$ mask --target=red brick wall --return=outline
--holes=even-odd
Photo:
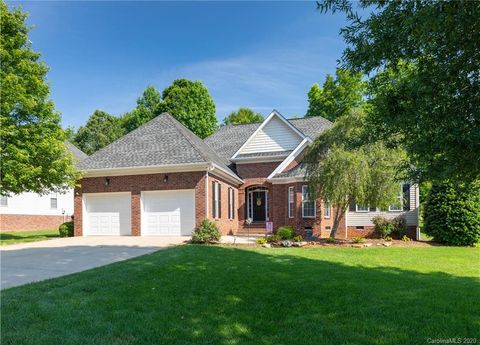
[[[141,191],[186,189],[195,189],[196,227],[205,217],[205,172],[186,172],[182,173],[177,173],[138,175],[118,176],[107,177],[111,180],[108,186],[105,185],[105,177],[85,178],[80,181],[80,187],[75,188],[74,205],[74,212],[75,236],[81,236],[83,232],[82,227],[82,193],[126,192],[131,192],[132,226],[132,235],[139,236],[141,227],[140,220],[140,196]],[[164,182],[165,175],[168,175],[168,181]]]
[[[281,162],[266,162],[264,163],[253,163],[237,164],[236,167],[237,172],[240,177],[245,180],[253,178],[265,178],[269,176]]]
[[[375,233],[374,227],[372,226],[366,226],[365,225],[363,229],[357,229],[357,227],[355,226],[348,226],[348,238],[350,239],[355,237],[374,238],[379,238],[379,235]],[[407,229],[406,234],[409,238],[414,239],[416,239],[416,227],[414,226],[408,226]]]
[[[236,186],[230,183],[225,180],[214,175],[210,174],[209,176],[208,183],[209,192],[208,193],[208,201],[209,205],[208,210],[208,218],[216,222],[222,234],[222,235],[235,234],[238,229],[238,211],[239,205],[238,190]],[[213,218],[213,195],[212,184],[213,180],[221,184],[221,218]],[[234,219],[228,219],[228,188],[233,188],[234,192]]]
[[[28,215],[6,214],[0,214],[0,231],[29,231],[36,230],[57,229],[64,221],[64,217],[55,215]],[[66,221],[70,221],[70,217],[65,217]]]
[[[324,204],[322,199],[318,197],[316,204],[316,218],[303,218],[302,213],[302,186],[306,183],[298,182],[297,183],[283,184],[277,184],[273,185],[273,192],[271,196],[271,204],[273,204],[271,218],[275,229],[283,225],[289,225],[294,227],[298,233],[302,233],[303,234],[306,227],[312,228],[314,235],[321,237],[328,237],[332,227],[336,209],[331,208],[331,214],[330,218],[324,218]],[[294,187],[294,210],[292,219],[288,217],[288,187]],[[338,230],[342,227],[342,223],[341,223]]]

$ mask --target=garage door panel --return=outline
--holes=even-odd
[[[129,193],[119,193],[117,194],[99,194],[85,195],[86,225],[85,235],[131,235],[131,197]]]
[[[146,192],[142,192],[143,214],[143,218],[146,224],[142,225],[142,235],[190,235],[195,225],[195,217],[194,190],[186,191],[168,191]]]

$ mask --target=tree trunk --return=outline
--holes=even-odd
[[[338,207],[336,212],[333,224],[332,230],[329,237],[335,239],[338,228],[340,221],[345,214],[346,212],[346,207]]]

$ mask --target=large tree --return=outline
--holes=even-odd
[[[143,92],[142,96],[137,99],[137,105],[135,109],[130,112],[125,114],[122,119],[122,124],[124,128],[126,133],[130,132],[135,129],[139,127],[145,123],[149,121],[159,114],[159,107],[161,103],[161,96],[159,91],[153,86],[148,86]]]
[[[402,171],[402,167],[406,162],[406,155],[401,149],[389,148],[381,141],[370,142],[366,117],[363,111],[357,109],[337,119],[333,127],[324,131],[312,144],[303,160],[306,164],[308,181],[315,194],[330,202],[336,208],[332,230],[330,237],[335,237],[340,221],[344,216],[350,204],[355,203],[363,205],[374,205],[378,207],[385,208],[394,203],[399,192],[399,181],[403,178],[397,171]]]
[[[87,154],[91,154],[106,146],[114,141],[124,134],[124,130],[122,127],[120,118],[114,116],[100,110],[96,110],[89,118],[85,126],[80,127],[75,136],[75,142],[81,150]]]
[[[0,1],[1,30],[0,35],[0,81],[1,85],[0,110],[0,193],[4,195],[29,191],[40,193],[45,193],[53,190],[60,191],[73,186],[77,177],[77,173],[73,165],[73,157],[64,144],[66,136],[60,125],[60,115],[54,110],[54,105],[49,99],[49,88],[46,78],[48,69],[45,63],[39,61],[41,55],[31,49],[31,44],[28,38],[29,28],[25,23],[27,14],[18,9],[10,10],[4,2]]]
[[[362,79],[362,75],[348,70],[340,68],[336,70],[335,79],[332,75],[327,75],[322,88],[316,82],[308,93],[309,106],[307,111],[306,116],[321,116],[333,121],[338,117],[346,114],[363,103],[363,96],[365,89],[365,84]]]
[[[217,119],[215,113],[215,104],[206,87],[199,81],[192,81],[185,79],[177,79],[168,87],[162,93],[162,101],[159,107],[160,112],[168,112],[180,122],[201,138],[204,138],[214,133],[217,126]]]
[[[236,124],[246,124],[251,123],[260,122],[264,119],[262,115],[253,111],[252,109],[242,107],[235,111],[231,112],[226,118],[225,116],[224,123],[225,125]]]
[[[424,0],[420,1],[398,1],[364,0],[355,3],[345,0],[325,0],[318,3],[321,11],[344,11],[349,22],[341,31],[348,46],[342,56],[344,66],[373,76],[373,96],[378,99],[379,110],[376,114],[378,132],[386,137],[394,133],[399,134],[421,177],[439,181],[446,179],[457,180],[474,180],[480,177],[480,90],[480,2],[467,0],[445,1]],[[359,6],[363,13],[360,17],[353,6]]]

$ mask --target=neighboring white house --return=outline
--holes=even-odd
[[[70,219],[73,214],[73,189],[69,189],[66,193],[51,193],[43,195],[29,192],[19,194],[8,197],[0,196],[0,231],[15,231],[49,229],[57,228],[62,223]],[[76,162],[79,161],[88,156],[71,144],[67,143],[68,148],[72,153]]]

